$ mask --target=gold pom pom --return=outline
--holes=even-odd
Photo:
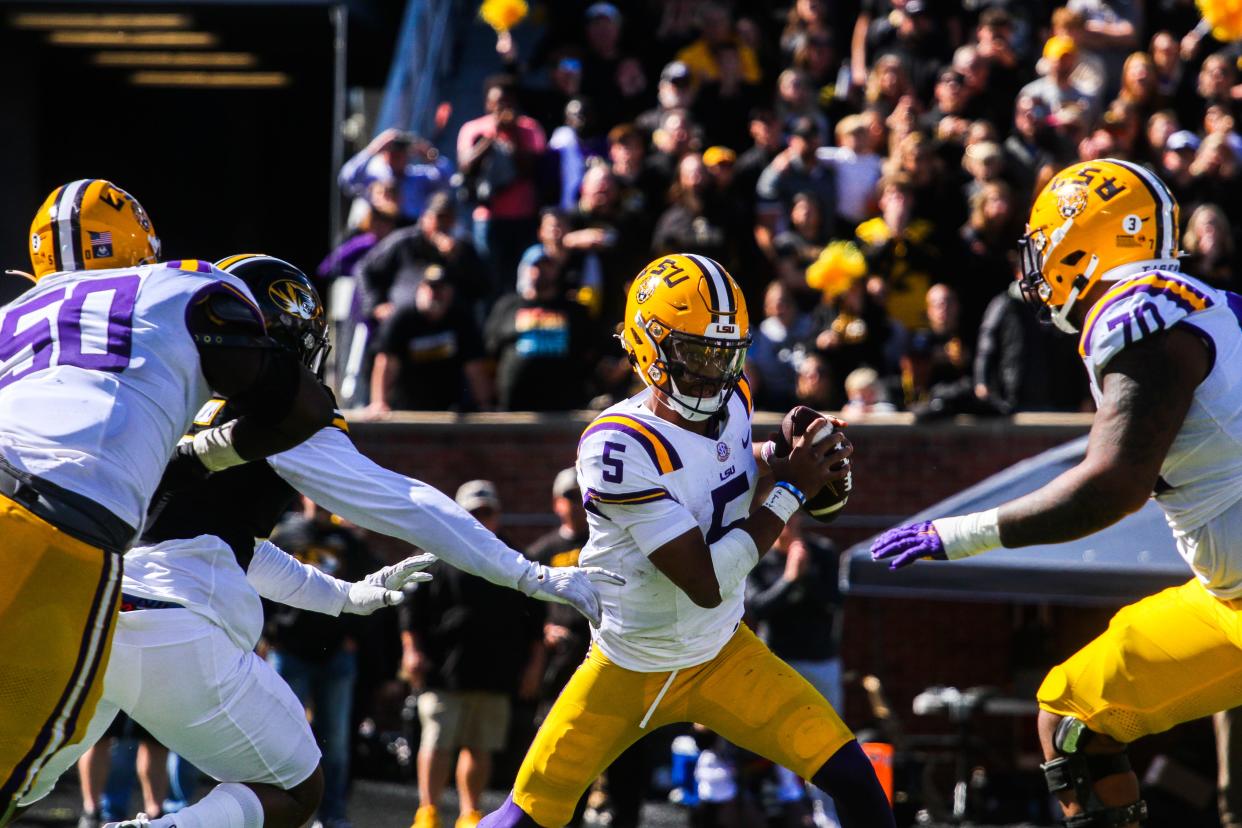
[[[1226,42],[1242,39],[1242,0],[1196,0],[1197,5],[1203,17],[1212,28],[1212,36],[1222,42]]]
[[[498,33],[506,32],[519,23],[525,18],[528,12],[528,3],[524,0],[484,0],[480,8],[479,14],[482,19]]]
[[[806,271],[807,286],[822,292],[826,301],[831,301],[849,289],[855,281],[865,275],[867,268],[865,258],[860,249],[852,241],[834,241],[825,247],[816,261],[809,266]]]

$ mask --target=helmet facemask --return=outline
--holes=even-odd
[[[1018,240],[1018,248],[1021,271],[1021,277],[1018,283],[1022,298],[1035,309],[1040,322],[1053,325],[1063,332],[1070,334],[1078,334],[1078,328],[1069,320],[1069,315],[1077,300],[1088,285],[1099,264],[1098,256],[1092,255],[1084,271],[1075,278],[1065,301],[1059,306],[1050,305],[1053,291],[1044,272],[1044,263],[1072,225],[1073,219],[1068,219],[1063,226],[1053,233],[1050,241],[1042,229],[1031,232]]]
[[[701,337],[669,329],[654,320],[645,325],[636,320],[639,329],[651,342],[658,356],[658,361],[643,374],[644,380],[662,393],[662,401],[681,416],[690,421],[703,421],[723,411],[742,374],[746,355],[751,339],[749,334],[738,340]]]

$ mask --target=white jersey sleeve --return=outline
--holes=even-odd
[[[1207,293],[1177,274],[1160,271],[1155,271],[1121,282],[1101,298],[1087,315],[1080,344],[1080,353],[1087,367],[1094,386],[1099,388],[1105,369],[1110,361],[1124,349],[1148,337],[1186,321],[1188,317],[1209,307],[1213,300]]]
[[[366,529],[397,538],[432,553],[453,566],[497,584],[516,589],[525,575],[528,581],[537,565],[504,543],[446,495],[427,484],[382,467],[360,453],[346,434],[338,428],[326,427],[298,446],[266,459],[273,469],[297,490],[334,513]]]
[[[608,520],[628,533],[643,554],[648,556],[668,542],[690,530],[699,528],[697,521],[691,512],[678,502],[663,482],[658,457],[651,458],[652,443],[641,435],[632,436],[621,430],[601,430],[587,435],[580,444],[577,465],[579,482],[587,509]]]
[[[261,541],[256,544],[252,561],[246,572],[246,579],[259,595],[269,600],[289,606],[334,616],[340,615],[348,598],[350,584],[327,574],[316,568],[300,561],[269,541]]]

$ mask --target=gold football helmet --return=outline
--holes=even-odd
[[[705,256],[690,254],[671,254],[649,263],[633,281],[627,301],[621,341],[643,383],[659,391],[659,400],[690,421],[702,421],[723,410],[742,373],[746,353],[751,341],[747,309],[738,284],[719,263]]]
[[[1154,173],[1135,163],[1112,158],[1077,163],[1057,173],[1034,201],[1023,240],[1019,244],[1022,266],[1021,290],[1027,301],[1040,307],[1058,328],[1071,334],[1078,331],[1068,316],[1078,298],[1100,281],[1115,281],[1149,268],[1178,269],[1178,204],[1168,188]]]
[[[1022,270],[1020,285],[1024,298],[1047,314],[1058,328],[1069,333],[1078,332],[1067,316],[1077,300],[1099,281],[1115,281],[1150,268],[1177,269],[1179,248],[1178,204],[1166,185],[1154,173],[1136,163],[1114,159],[1102,159],[1074,164],[1057,173],[1034,200],[1024,237],[1019,242]]]
[[[29,243],[31,260],[35,281],[53,272],[129,267],[157,262],[160,254],[160,242],[145,211],[136,199],[110,182],[100,179],[81,179],[57,188],[49,195],[36,214],[31,226]]]

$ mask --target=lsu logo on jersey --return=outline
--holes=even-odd
[[[268,289],[268,294],[271,299],[281,311],[295,317],[308,320],[316,319],[322,311],[322,307],[315,296],[308,290],[306,286],[290,279],[281,279],[272,283]]]

